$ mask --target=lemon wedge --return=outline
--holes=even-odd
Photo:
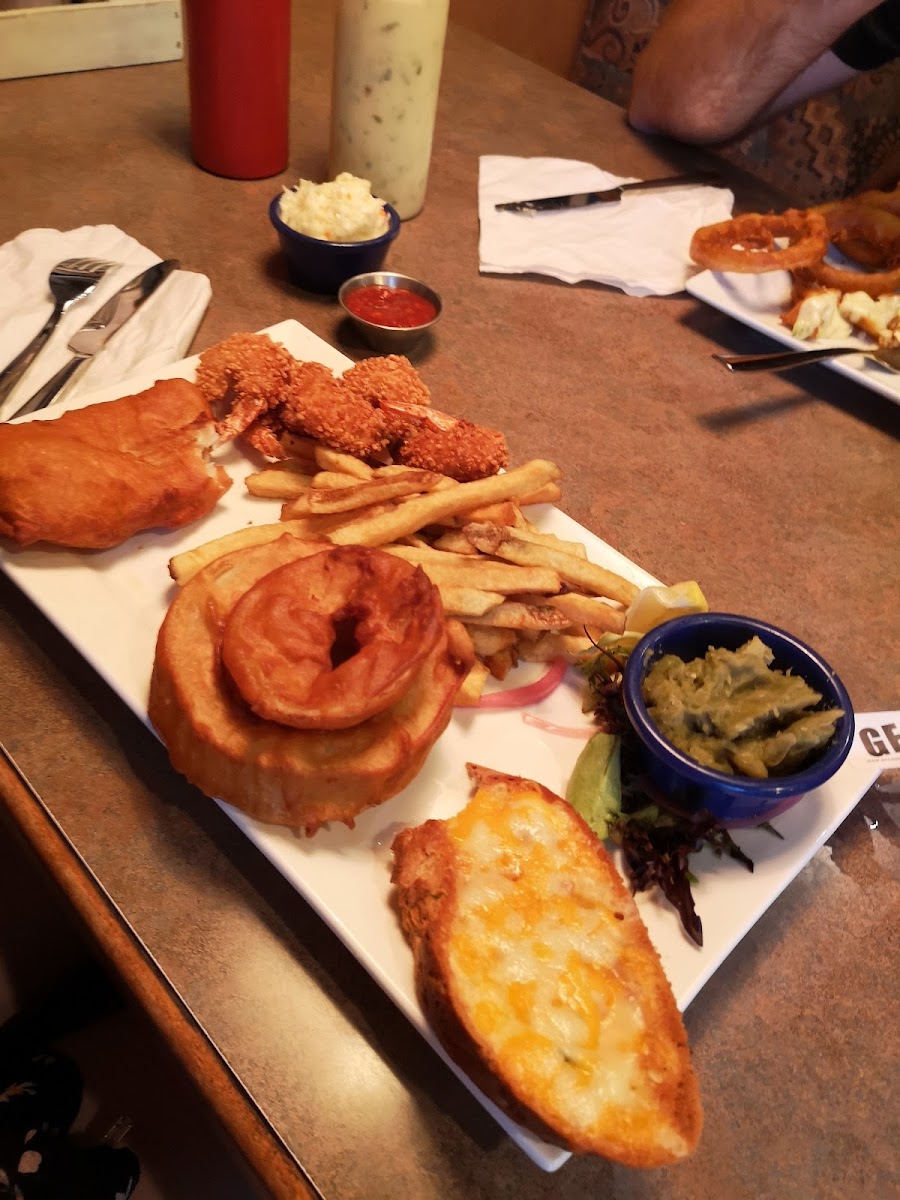
[[[668,619],[683,615],[708,612],[709,606],[697,582],[688,581],[666,586],[658,585],[645,588],[640,591],[626,612],[625,625],[626,631],[645,634]]]

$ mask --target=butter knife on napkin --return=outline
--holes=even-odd
[[[102,349],[110,339],[180,264],[179,260],[172,259],[159,262],[143,271],[106,302],[69,340],[68,346],[74,355],[57,373],[12,415],[12,420],[44,408],[55,398],[79,367]]]
[[[603,190],[499,203],[494,205],[495,211],[507,211],[529,215],[544,211],[555,211],[588,206],[599,203],[615,203],[621,200],[624,193],[630,190],[647,190],[692,184],[713,183],[720,179],[720,173],[713,169],[709,169],[667,177],[625,183]]]

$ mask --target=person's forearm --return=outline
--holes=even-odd
[[[674,0],[636,64],[628,113],[630,123],[641,131],[667,134],[688,142],[713,143],[731,137],[749,125],[825,52],[842,31],[877,5],[877,0]],[[848,72],[835,79],[835,83],[850,76]]]
[[[822,55],[796,77],[776,96],[772,99],[758,115],[759,121],[764,121],[806,99],[840,85],[855,77],[860,72],[842,62],[831,50],[825,50]]]

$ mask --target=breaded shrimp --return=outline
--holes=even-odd
[[[398,354],[362,360],[344,372],[342,379],[345,385],[358,395],[383,412],[389,443],[395,442],[416,425],[416,421],[409,418],[415,414],[415,409],[430,405],[430,392],[408,359]]]
[[[294,359],[285,348],[264,334],[235,334],[201,353],[196,380],[198,386],[210,403],[230,402],[230,408],[217,427],[220,440],[226,440],[239,434],[261,415],[279,402],[289,380]]]
[[[440,472],[462,482],[483,478],[494,474],[508,464],[508,452],[504,435],[498,431],[477,425],[463,419],[450,419],[454,422],[449,428],[439,429],[432,423],[425,423],[405,436],[393,454],[399,464]]]
[[[289,431],[313,436],[331,447],[362,458],[376,456],[387,444],[388,438],[384,417],[369,401],[348,388],[324,365],[312,362],[294,363],[290,386],[277,410],[277,417]]]
[[[202,353],[196,383],[211,402],[230,402],[230,409],[218,425],[220,439],[241,436],[246,443],[271,460],[289,456],[281,438],[290,433],[303,435],[361,459],[378,459],[391,446],[399,463],[441,472],[459,480],[472,480],[491,475],[507,464],[508,456],[503,434],[430,408],[430,392],[406,357],[393,355],[362,360],[338,378],[322,363],[297,361],[283,346],[260,334],[237,334]]]

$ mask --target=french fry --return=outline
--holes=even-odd
[[[524,581],[524,574],[510,574],[510,564],[473,560],[470,569],[459,568],[426,560],[421,563],[424,572],[439,586],[452,586],[473,587],[479,590],[495,592],[505,595],[520,591]],[[560,587],[559,577],[550,572],[545,573],[534,567],[528,581],[530,586],[551,594]],[[528,572],[528,568],[516,568],[517,572]]]
[[[431,543],[433,548],[470,557],[477,557],[480,553],[468,540],[461,529],[448,529]]]
[[[425,477],[438,476],[438,482],[423,486],[421,490],[433,490],[437,487],[445,488],[455,486],[456,481],[438,472],[430,471],[421,468],[404,466],[400,464],[391,464],[373,469],[373,478],[389,478],[394,476],[418,473]]]
[[[547,603],[550,597],[542,593],[534,592],[524,592],[520,593],[511,593],[507,595],[506,599],[510,601],[514,601],[523,605],[539,606]]]
[[[517,631],[509,628],[485,626],[467,622],[467,626],[476,653],[481,659],[516,645],[517,639]]]
[[[550,482],[526,496],[522,496],[519,500],[519,506],[527,506],[544,503],[557,504],[561,498],[561,490],[558,484],[554,482]]]
[[[426,539],[419,534],[409,534],[398,540],[398,544],[420,549],[427,550],[432,548]]]
[[[314,514],[288,519],[284,519],[284,511],[289,505],[282,506],[282,520],[293,527],[299,536],[319,538],[323,538],[346,522],[347,516],[343,513],[334,513]],[[355,511],[353,515],[365,515],[374,516],[387,511],[392,507],[390,502],[372,505]]]
[[[308,474],[304,474],[294,469],[289,470],[272,467],[246,476],[245,483],[248,491],[254,496],[286,500],[298,497],[312,486],[312,477]]]
[[[449,617],[446,622],[446,627],[448,638],[448,651],[461,664],[471,666],[475,660],[475,652],[470,635],[465,625],[459,620]]]
[[[454,702],[455,707],[478,707],[484,686],[489,674],[488,668],[483,662],[476,660],[473,664],[461,685]]]
[[[472,555],[462,555],[446,551],[429,544],[415,546],[408,543],[398,543],[381,546],[382,549],[415,563],[422,563],[428,561],[451,568],[457,566],[472,566]],[[478,554],[478,562],[483,561],[483,556]]]
[[[567,616],[546,604],[540,605],[532,605],[506,600],[477,617],[477,624],[484,626],[498,626],[511,629],[544,630],[562,631],[569,629],[571,622]]]
[[[331,471],[354,476],[359,479],[366,480],[371,479],[373,475],[373,469],[361,460],[349,454],[332,449],[319,443],[314,443],[314,457],[316,463],[322,471]]]
[[[625,625],[625,616],[623,611],[612,607],[603,600],[570,592],[547,597],[546,603],[568,617],[572,624],[589,627],[592,631],[597,630],[615,633],[623,633]]]
[[[503,680],[511,669],[517,665],[519,657],[516,645],[512,645],[486,657],[484,661],[491,675],[499,680]]]
[[[561,657],[571,662],[576,660],[583,654],[596,651],[594,644],[588,636],[567,633],[545,632],[532,640],[521,638],[518,644],[520,660],[539,662],[552,661]]]
[[[479,618],[486,612],[502,603],[504,596],[500,593],[483,591],[476,588],[437,584],[446,615],[468,620]]]
[[[306,538],[307,534],[301,523],[289,522],[277,522],[272,524],[250,525],[175,555],[169,562],[169,572],[174,581],[181,587],[200,570],[223,555],[232,551],[277,540],[281,536],[292,536]]]
[[[305,464],[316,466],[316,452],[320,445],[316,440],[310,437],[284,432],[279,439],[282,446],[291,457]]]
[[[524,540],[506,526],[473,523],[464,527],[465,534],[480,551],[520,565],[544,565],[556,570],[564,582],[584,588],[595,595],[607,597],[629,605],[639,590],[634,584],[613,572],[578,556],[547,546]]]
[[[453,525],[460,526],[472,522],[488,522],[500,525],[517,526],[519,514],[518,505],[510,499],[494,504],[480,507],[453,517]]]
[[[533,492],[544,484],[560,478],[561,472],[557,465],[546,460],[534,460],[524,465],[488,478],[447,487],[439,487],[400,506],[393,512],[362,520],[354,520],[332,535],[335,544],[355,544],[369,546],[380,546],[446,518],[473,508]]]
[[[349,487],[313,489],[299,496],[283,509],[284,519],[319,513],[347,513],[374,503],[382,502],[420,492],[426,483],[420,471],[408,475],[362,481]],[[433,475],[433,480],[438,480],[441,476]],[[412,529],[404,532],[416,532]]]
[[[577,556],[584,559],[588,558],[586,549],[583,544],[562,539],[556,535],[538,530],[529,525],[517,528],[517,537],[523,540],[530,541],[536,544],[549,546]]]
[[[438,551],[392,544],[381,547],[387,552],[420,565],[437,586],[471,587],[483,591],[497,592],[506,595],[523,591],[533,591],[549,594],[557,592],[560,586],[559,577],[551,570],[521,567],[511,564],[448,554]]]
[[[345,488],[358,485],[361,481],[359,477],[348,473],[333,471],[318,471],[312,477],[312,486],[316,488],[330,489]]]

